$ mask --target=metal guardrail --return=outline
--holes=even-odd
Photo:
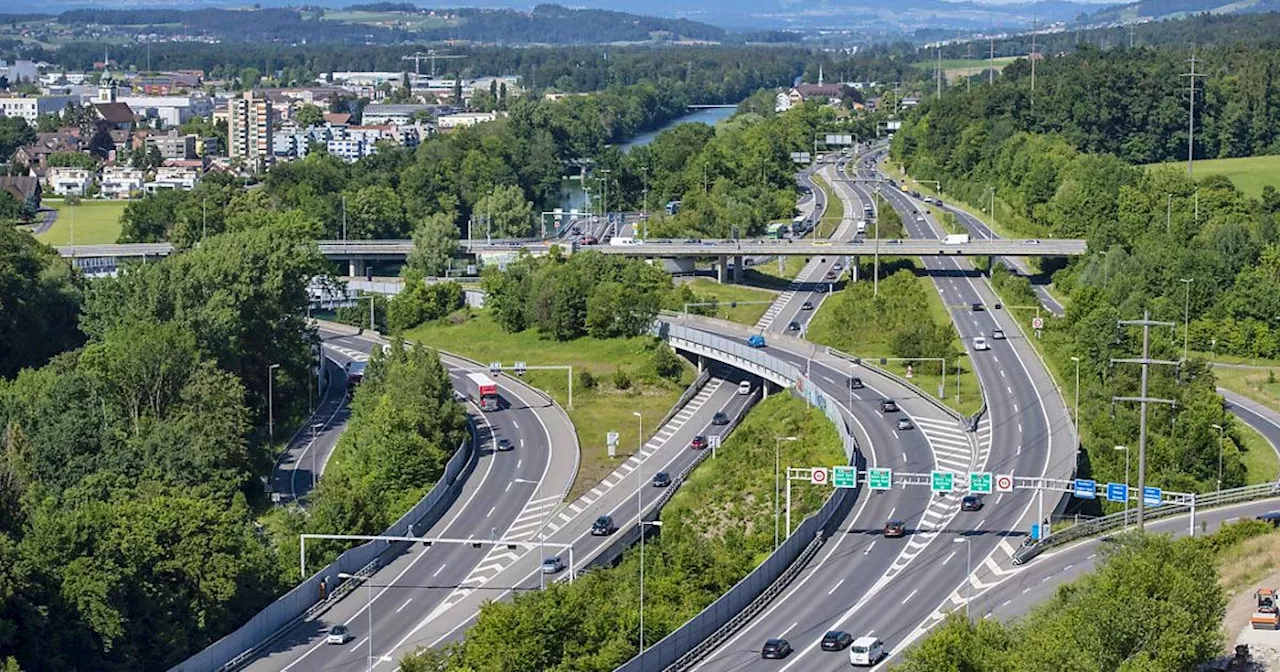
[[[1018,549],[1013,556],[1013,564],[1020,565],[1050,548],[1123,527],[1128,519],[1134,518],[1134,511],[1110,514],[1075,525],[1038,543]],[[1194,508],[1200,510],[1219,507],[1249,501],[1280,497],[1280,482],[1260,484],[1194,495]],[[1147,521],[1171,516],[1188,511],[1188,506],[1181,504],[1162,504],[1154,507],[1146,507],[1144,515]]]
[[[922,398],[959,422],[968,425],[970,420],[909,380],[873,363],[877,358],[873,357],[861,357],[849,354],[831,347],[825,347],[827,353],[831,355],[857,364],[892,380],[908,389],[913,390]]]
[[[698,375],[690,386],[684,391],[680,397],[658,424],[658,427],[665,426],[692,398],[698,394],[705,385],[711,379],[711,373],[709,368],[704,368],[704,370]]]

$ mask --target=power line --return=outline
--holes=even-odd
[[[1141,326],[1143,331],[1142,358],[1114,358],[1109,361],[1114,364],[1119,363],[1141,364],[1140,397],[1112,396],[1112,402],[1138,402],[1140,407],[1138,486],[1137,522],[1139,530],[1144,530],[1145,498],[1145,454],[1147,427],[1147,404],[1158,403],[1176,406],[1176,401],[1168,399],[1148,397],[1149,368],[1153,364],[1178,366],[1178,362],[1150,359],[1150,327],[1155,326],[1167,326],[1172,328],[1176,326],[1173,322],[1154,321],[1149,319],[1149,311],[1144,310],[1144,315],[1142,320],[1117,321],[1119,326]]]
[[[1193,52],[1191,57],[1187,60],[1190,64],[1190,72],[1182,75],[1189,78],[1189,90],[1190,94],[1188,110],[1189,120],[1188,153],[1188,177],[1193,178],[1194,123],[1195,87],[1197,77],[1204,77],[1204,73],[1196,73],[1195,68],[1197,60]]]

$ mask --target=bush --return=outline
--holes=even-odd
[[[590,371],[584,370],[580,370],[578,373],[578,384],[582,389],[591,390],[596,389],[598,385],[598,382],[596,378]]]
[[[625,371],[619,367],[615,371],[613,375],[613,383],[616,388],[620,390],[626,390],[630,388],[632,384],[631,376]]]
[[[654,374],[660,378],[675,381],[679,380],[683,371],[683,366],[680,360],[671,349],[660,343],[655,347],[651,356],[650,363]]]

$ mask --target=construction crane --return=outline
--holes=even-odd
[[[436,63],[437,59],[441,60],[460,59],[466,58],[466,55],[440,54],[433,50],[428,50],[425,52],[415,52],[414,54],[402,57],[401,61],[413,61],[415,64],[415,73],[420,75],[420,65],[423,60],[429,60],[431,66],[430,77],[434,79],[436,75]]]

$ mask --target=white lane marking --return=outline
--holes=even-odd
[[[1001,369],[999,372],[1002,378],[1006,378],[1006,374],[1005,370]]]
[[[1097,554],[1095,553],[1087,556],[1086,560],[1091,560],[1095,558]]]
[[[1074,562],[1073,564],[1069,564],[1065,566],[1064,566],[1062,571],[1065,572],[1071,569],[1074,565]]]
[[[832,595],[844,582],[846,580],[842,578],[834,584],[830,590],[828,591],[828,595]]]
[[[446,566],[446,564],[442,563],[438,568],[432,575],[433,578],[438,577],[441,572],[443,571]]]
[[[945,565],[956,555],[957,551],[953,551],[942,561],[941,565]]]
[[[504,492],[509,492],[510,489],[512,484],[513,483],[509,482],[508,483],[504,489]]]
[[[1003,608],[1009,605],[1012,601],[1012,599],[1009,599],[1005,601],[1000,605],[1000,608]]]
[[[798,625],[797,621],[780,633],[780,636],[784,636]]]
[[[370,637],[366,636],[353,646],[351,653],[363,653],[365,652],[359,651],[359,648],[367,642]]]
[[[900,603],[905,606],[917,593],[919,589],[913,589],[909,595]]]
[[[1041,583],[1044,583],[1056,577],[1052,576],[1054,575],[1049,575],[1042,578]]]
[[[408,598],[400,607],[395,610],[395,613],[399,613],[411,602],[413,598]]]
[[[519,429],[519,425],[517,421],[513,419],[512,421],[513,427],[517,430]]]
[[[1031,590],[1031,588],[1030,587],[1026,587],[1022,592],[1024,595],[1030,592]]]
[[[522,459],[518,459],[517,465],[516,469],[519,470],[522,464]]]

